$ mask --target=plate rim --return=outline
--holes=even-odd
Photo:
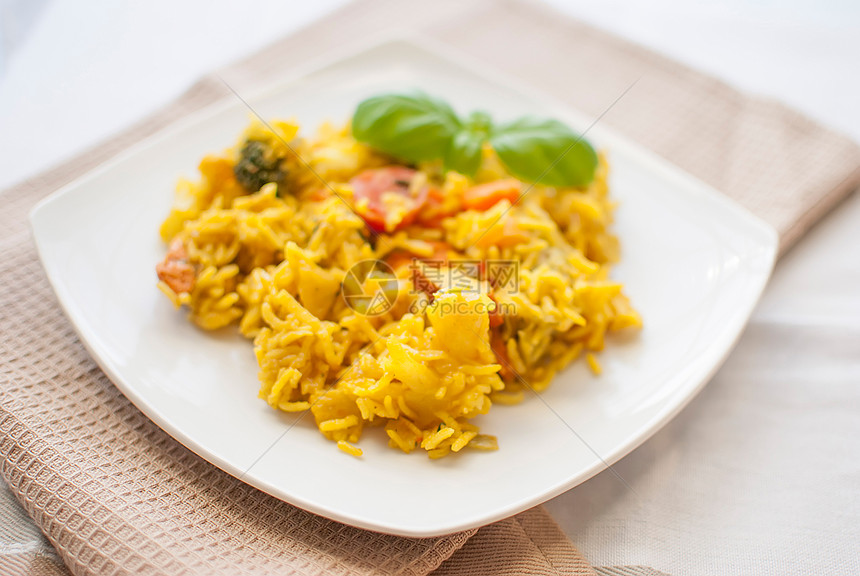
[[[30,210],[28,219],[41,263],[60,305],[87,351],[116,387],[144,414],[169,435],[200,457],[234,477],[279,499],[311,512],[345,524],[378,532],[410,537],[436,537],[479,527],[497,521],[544,502],[578,485],[613,465],[640,446],[666,425],[692,401],[721,367],[739,339],[772,274],[778,246],[778,236],[773,227],[721,192],[658,155],[610,128],[599,126],[600,138],[612,140],[610,148],[620,148],[644,161],[663,178],[680,182],[688,192],[716,201],[762,235],[767,267],[759,286],[730,326],[711,346],[720,348],[721,353],[694,385],[678,389],[684,392],[680,400],[668,403],[624,442],[607,454],[595,454],[600,461],[547,490],[476,518],[442,526],[404,527],[352,516],[292,494],[288,496],[269,482],[237,468],[234,464],[219,457],[175,425],[126,382],[108,354],[102,355],[90,340],[85,322],[56,272],[48,263],[44,241],[39,232],[41,218],[47,218],[55,201],[145,150],[236,106],[234,99],[225,96],[155,132],[37,202]],[[585,116],[570,105],[536,88],[517,82],[515,78],[465,53],[423,35],[405,35],[398,32],[330,51],[274,81],[250,90],[246,98],[251,101],[277,91],[311,74],[378,49],[391,49],[400,44],[406,44],[448,64],[466,69],[490,83],[524,96],[538,104],[548,105],[551,109],[564,111],[566,116],[586,120]]]

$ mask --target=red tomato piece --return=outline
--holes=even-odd
[[[392,232],[407,226],[414,221],[427,200],[428,187],[424,186],[414,194],[411,190],[411,183],[418,171],[402,166],[390,166],[382,168],[366,170],[353,178],[350,182],[353,189],[356,211],[365,221],[369,228],[377,232]]]

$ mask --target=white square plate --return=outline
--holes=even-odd
[[[154,266],[166,252],[156,231],[169,209],[178,175],[192,176],[201,156],[230,145],[248,121],[249,112],[238,99],[211,108],[158,135],[48,198],[32,211],[31,220],[41,259],[62,305],[90,352],[123,393],[158,425],[203,458],[260,489],[312,512],[362,528],[409,536],[433,536],[479,526],[527,509],[579,484],[634,449],[675,415],[701,388],[725,358],[745,324],[772,270],[777,242],[775,231],[707,186],[598,125],[587,136],[611,157],[611,192],[620,203],[615,228],[623,244],[623,260],[614,273],[644,317],[645,327],[638,337],[611,342],[601,358],[605,373],[595,378],[580,362],[560,374],[549,390],[514,407],[497,406],[478,421],[484,432],[498,435],[500,450],[490,453],[467,451],[438,461],[389,449],[382,430],[368,430],[360,444],[366,454],[360,460],[346,455],[319,434],[309,417],[284,434],[296,417],[275,411],[258,398],[257,367],[250,343],[233,334],[207,334],[193,327],[156,288]],[[589,121],[556,102],[520,90],[516,85],[423,42],[391,40],[325,65],[247,99],[263,117],[296,117],[309,132],[322,120],[346,121],[360,99],[376,93],[420,88],[449,100],[461,113],[483,108],[502,120],[530,113],[561,119],[582,132]]]

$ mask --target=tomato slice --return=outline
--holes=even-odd
[[[369,228],[377,232],[392,232],[403,228],[414,222],[427,200],[428,194],[428,186],[424,186],[414,193],[411,189],[411,183],[418,171],[402,166],[390,166],[382,168],[366,170],[350,180],[353,190],[356,212],[364,219]]]
[[[443,219],[452,216],[458,212],[459,208],[446,207],[442,190],[437,187],[430,187],[428,191],[428,197],[418,217],[418,222],[421,226],[429,228],[441,228]]]

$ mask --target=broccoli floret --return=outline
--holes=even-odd
[[[271,147],[264,142],[255,140],[248,140],[241,149],[240,157],[234,168],[235,177],[240,184],[251,192],[256,192],[264,185],[271,182],[279,183],[279,193],[286,176],[286,170],[282,167],[283,157],[279,157]]]

